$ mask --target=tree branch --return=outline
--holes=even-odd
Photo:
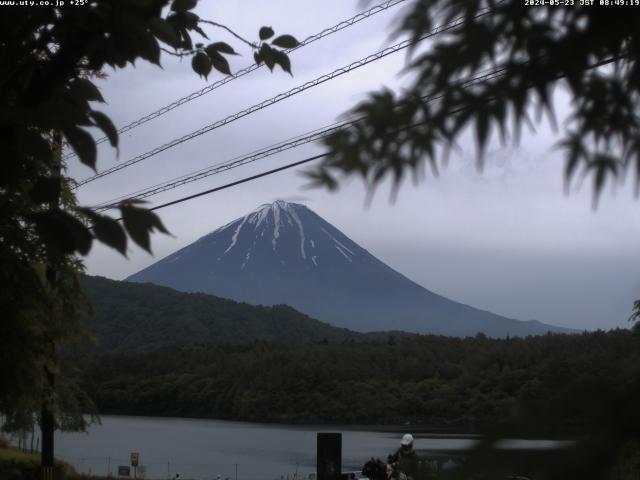
[[[247,40],[226,26],[213,21],[201,19],[200,18],[199,23],[205,23],[225,30],[235,37],[249,46],[253,49],[257,49],[258,47],[256,44]]]
[[[181,52],[175,52],[165,48],[165,47],[160,46],[160,49],[166,53],[180,58],[194,54],[194,50],[192,50]]]

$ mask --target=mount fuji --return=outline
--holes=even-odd
[[[279,201],[263,205],[254,211],[221,227],[191,244],[129,277],[129,282],[148,282],[187,292],[201,292],[254,304],[272,305],[287,304],[315,318],[338,326],[360,331],[401,330],[409,332],[464,336],[481,332],[493,337],[534,335],[549,332],[564,332],[568,330],[534,321],[518,321],[450,300],[420,286],[382,262],[304,205]]]

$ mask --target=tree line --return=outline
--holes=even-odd
[[[551,334],[524,338],[490,339],[481,334],[466,338],[434,336],[389,338],[385,341],[285,345],[260,341],[247,345],[223,345],[205,344],[167,347],[145,352],[113,352],[79,358],[81,385],[93,399],[101,413],[161,416],[179,416],[296,423],[419,424],[434,427],[470,430],[491,428],[511,422],[515,415],[527,408],[546,413],[545,433],[573,433],[588,427],[600,408],[613,415],[618,409],[597,403],[633,395],[633,387],[640,377],[640,336],[636,329],[566,335]]]

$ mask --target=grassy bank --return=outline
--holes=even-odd
[[[40,480],[40,455],[26,452],[12,448],[0,449],[0,479],[5,480]],[[56,459],[55,466],[55,471],[56,479],[65,480],[69,480],[78,478],[73,468],[66,463]]]

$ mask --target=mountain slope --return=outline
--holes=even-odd
[[[197,241],[128,278],[131,282],[149,282],[188,292],[203,292],[254,304],[287,304],[311,316],[335,325],[359,331],[393,330],[461,336],[483,333],[493,336],[540,334],[561,329],[536,322],[521,322],[455,302],[425,289],[383,263],[305,206],[281,201],[265,205],[201,238]]]
[[[317,343],[326,340],[335,343],[353,339],[360,340],[364,335],[317,321],[285,305],[270,307],[254,306],[203,294],[185,293],[154,285],[121,282],[99,277],[86,276],[83,281],[93,303],[94,315],[86,324],[98,340],[97,350],[109,351],[146,350],[161,346],[200,343],[229,344],[248,343],[256,341],[271,341],[281,343]]]

